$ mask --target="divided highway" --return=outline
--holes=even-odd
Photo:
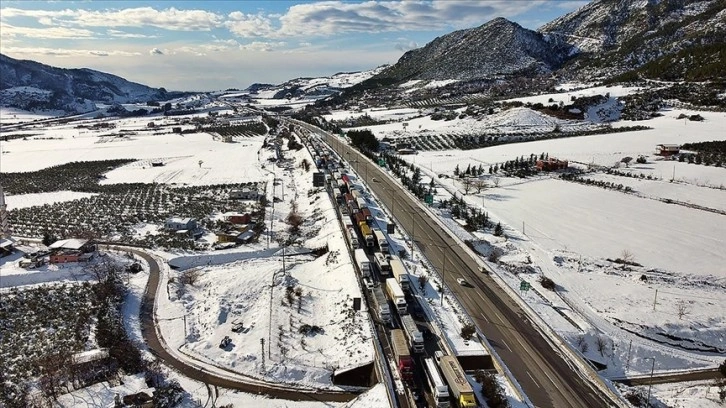
[[[319,129],[299,122],[295,122],[317,134],[323,135],[328,145],[342,157],[354,162],[353,166],[369,187],[393,213],[400,226],[412,237],[425,256],[444,277],[445,282],[458,299],[520,384],[530,400],[536,407],[569,408],[622,406],[616,395],[605,394],[585,380],[577,368],[571,367],[565,357],[534,327],[518,304],[504,293],[488,275],[481,273],[476,260],[444,231],[427,213],[420,210],[419,204],[407,194],[377,166],[344,143]],[[472,287],[461,286],[457,283],[456,278],[464,278]]]

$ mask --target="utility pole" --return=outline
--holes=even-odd
[[[415,260],[414,259],[414,254],[415,234],[415,227],[416,225],[414,217],[414,213],[412,211],[411,215],[412,221],[412,228],[411,247],[411,261]]]
[[[651,357],[652,361],[652,366],[649,383],[648,391],[648,395],[646,401],[646,405],[647,403],[650,407],[650,401],[651,391],[653,379],[654,369],[655,361],[655,357]]]
[[[655,294],[654,298],[653,311],[657,310],[656,309],[657,297],[658,289],[655,289]]]
[[[446,258],[447,252],[445,248],[441,248],[443,253],[444,259],[443,258],[442,272],[441,293],[441,304],[443,307],[443,303],[444,297],[446,284],[445,283],[445,272],[446,264],[447,256]]]

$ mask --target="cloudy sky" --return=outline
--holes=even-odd
[[[504,17],[532,30],[583,5],[588,1],[544,0],[519,0],[323,1],[64,1],[2,1],[0,5],[0,52],[13,58],[33,60],[65,68],[90,68],[115,74],[136,82],[172,90],[204,91],[246,87],[255,82],[278,83],[297,77],[330,75],[334,73],[367,70],[383,64],[394,64],[405,51],[422,46],[437,37],[458,29],[478,26],[498,17]]]

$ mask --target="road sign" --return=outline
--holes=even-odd
[[[429,205],[432,205],[433,203],[433,195],[431,194],[426,194],[424,198],[424,202]]]
[[[520,284],[520,291],[527,291],[532,288],[531,287],[530,283],[525,281],[522,281]]]
[[[384,159],[379,159],[378,161],[378,165],[381,167],[386,167],[386,163]]]

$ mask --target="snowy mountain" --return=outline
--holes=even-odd
[[[422,48],[409,51],[402,56],[397,63],[379,74],[376,78],[400,81],[416,79],[431,80],[469,80],[504,75],[522,75],[547,73],[559,68],[568,57],[572,47],[564,42],[548,43],[542,34],[522,27],[515,23],[502,18],[498,18],[479,27],[456,31],[435,39]]]
[[[0,54],[0,105],[28,110],[62,110],[70,113],[91,111],[96,109],[94,102],[111,103],[124,103],[163,100],[170,96],[164,88],[157,89],[129,81],[114,75],[89,69],[63,69],[27,60],[19,60]]]
[[[579,54],[563,71],[581,77],[585,74],[597,77],[604,77],[636,69],[648,63],[655,65],[676,65],[677,70],[671,69],[671,78],[662,78],[662,69],[650,68],[650,77],[675,80],[683,78],[686,72],[695,69],[701,71],[701,77],[693,80],[704,80],[724,77],[726,25],[726,0],[697,0],[693,1],[673,0],[599,0],[590,3],[575,11],[542,26],[538,31],[547,37],[551,43],[563,43],[574,46]],[[671,58],[680,53],[679,58]],[[682,75],[672,75],[678,71]]]

